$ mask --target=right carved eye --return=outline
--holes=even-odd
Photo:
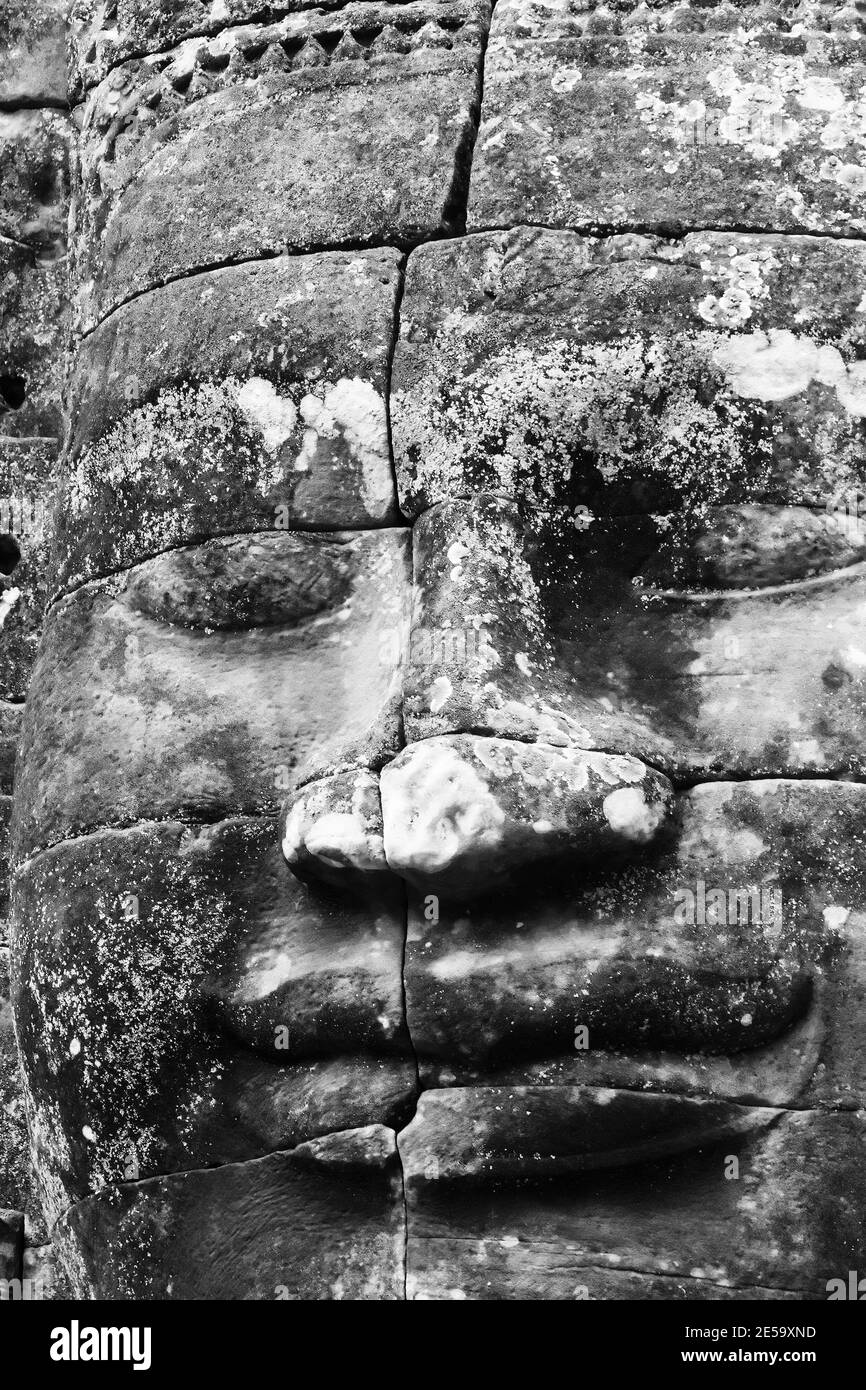
[[[699,519],[686,522],[675,518],[656,549],[641,567],[640,580],[654,589],[741,590],[793,584],[850,566],[866,559],[866,521],[843,508],[829,508],[825,511],[759,504],[744,504],[709,509]]]
[[[159,621],[193,629],[245,629],[281,625],[297,627],[318,615],[338,609],[350,595],[352,584],[352,558],[330,537],[301,533],[281,532],[219,539],[167,553],[136,567],[126,589],[131,607]]]

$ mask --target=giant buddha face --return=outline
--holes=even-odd
[[[80,319],[55,528],[52,600],[28,704],[15,803],[16,1005],[33,1147],[57,1244],[76,1292],[111,1298],[811,1298],[863,1258],[866,929],[866,533],[859,520],[866,410],[866,257],[842,179],[827,206],[811,152],[851,95],[822,49],[788,62],[785,101],[807,94],[778,181],[779,235],[750,225],[720,183],[771,157],[732,139],[686,158],[672,126],[668,199],[642,218],[610,198],[610,167],[577,193],[566,170],[584,157],[567,124],[590,45],[601,51],[623,110],[623,169],[632,170],[659,49],[620,19],[584,35],[570,6],[500,5],[494,23],[476,139],[486,5],[422,2],[295,13],[273,25],[231,25],[195,41],[128,10],[129,37],[84,44],[76,299]],[[698,40],[731,65],[711,89],[734,107],[755,78],[730,33],[671,26],[666,111]],[[539,128],[545,168],[524,213],[513,208]],[[326,155],[303,142],[327,111]],[[210,179],[218,163],[235,174],[229,197]],[[363,190],[384,178],[389,196],[370,208]],[[715,198],[703,231],[695,199]],[[176,195],[177,222],[156,222]]]

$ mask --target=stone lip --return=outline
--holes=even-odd
[[[801,1104],[818,1065],[827,1030],[821,1013],[822,991],[816,979],[813,1006],[779,1038],[763,1046],[725,1054],[644,1050],[632,1051],[605,1049],[556,1055],[493,1066],[480,1066],[454,1059],[442,1060],[418,1055],[419,1076],[423,1092],[477,1087],[598,1088],[645,1094],[673,1095],[751,1106],[794,1108]]]
[[[415,1118],[397,1135],[407,1191],[432,1182],[549,1178],[656,1161],[770,1126],[782,1112],[770,1107],[744,1107],[725,1102],[587,1087],[474,1087],[423,1093]]]
[[[527,1001],[542,996],[531,987],[538,974],[530,966],[503,985],[496,977],[486,986],[481,974],[451,991],[440,983],[435,993],[440,1029],[435,1031],[428,1015],[421,1017],[418,997],[426,985],[437,983],[417,969],[409,989],[418,1010],[416,1047],[441,1063],[468,1065],[475,1070],[548,1064],[552,1055],[570,1059],[563,1051],[569,1033],[582,1024],[598,1046],[632,1060],[637,1075],[641,1056],[659,1050],[682,1059],[701,1053],[712,1068],[719,1058],[736,1058],[742,1051],[784,1045],[789,1031],[810,1011],[812,982],[807,972],[780,967],[761,980],[696,971],[659,970],[656,961],[648,958],[616,962],[588,979],[583,998],[575,999],[571,978],[564,989],[552,984],[537,1007]],[[478,1018],[469,1018],[468,996],[477,997]],[[652,1062],[645,1063],[644,1075],[653,1076]]]

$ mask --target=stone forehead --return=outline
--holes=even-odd
[[[118,310],[80,344],[72,373],[72,397],[77,404],[61,474],[55,582],[59,587],[132,563],[169,546],[207,535],[275,527],[378,526],[398,518],[388,439],[386,397],[401,258],[395,250],[384,249],[268,260],[191,277],[144,295]]]
[[[474,128],[488,1],[474,0],[430,12],[424,5],[350,7],[339,12],[344,29],[335,31],[333,18],[313,10],[266,28],[224,31],[215,39],[209,56],[195,40],[159,57],[132,60],[113,71],[92,93],[84,106],[78,191],[78,235],[72,246],[79,326],[88,329],[123,298],[200,267],[281,250],[420,239],[453,228],[457,214],[454,202]]]
[[[485,65],[484,111],[475,152],[467,221],[470,230],[527,220],[560,227],[678,226],[685,229],[715,226],[857,234],[864,230],[862,195],[864,37],[862,16],[851,5],[803,5],[789,11],[762,5],[616,7],[598,10],[565,2],[540,5],[533,0],[502,0],[494,14]]]
[[[772,500],[824,506],[831,494],[862,481],[864,301],[866,254],[860,244],[827,239],[699,233],[674,242],[634,234],[594,240],[569,232],[522,228],[419,248],[409,259],[392,384],[393,438],[401,505],[409,516],[435,502],[488,489],[535,505],[597,503],[602,510],[650,510],[699,502],[699,476],[695,468],[676,475],[690,444],[719,467],[726,457],[731,492],[704,501]],[[622,412],[626,400],[632,409],[625,431]],[[633,489],[650,487],[642,503]]]

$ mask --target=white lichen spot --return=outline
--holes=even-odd
[[[297,410],[291,399],[279,395],[274,384],[261,377],[250,377],[236,392],[237,403],[250,423],[260,430],[266,451],[273,454],[278,452],[292,436],[297,424]]]
[[[740,396],[767,401],[780,401],[801,393],[814,381],[835,389],[840,402],[849,414],[856,417],[866,416],[866,361],[845,362],[838,348],[829,344],[819,345],[806,335],[796,335],[786,328],[730,336],[717,342],[714,353],[715,360],[727,373],[734,389]]]
[[[451,682],[447,676],[439,676],[433,682],[430,690],[429,701],[429,708],[432,713],[439,713],[454,692]]]
[[[499,848],[505,811],[475,769],[452,748],[429,741],[412,746],[410,757],[383,768],[381,780],[385,854],[390,867],[426,874],[441,872],[469,849],[476,853]]]
[[[343,439],[351,457],[360,465],[362,498],[369,512],[378,516],[392,501],[392,484],[388,444],[387,415],[384,399],[367,380],[356,378],[341,378],[332,386],[325,388],[323,397],[309,392],[300,401],[300,413],[306,427],[301,451],[295,461],[296,471],[308,471],[315,460],[320,440]]]
[[[659,803],[647,804],[642,788],[634,787],[621,787],[606,796],[602,804],[603,813],[613,831],[634,843],[645,843],[654,836],[664,817],[664,807]]]
[[[452,581],[456,582],[462,578],[462,561],[471,553],[468,547],[460,541],[455,541],[449,547],[446,553],[448,561],[452,567],[450,576]]]
[[[14,587],[0,593],[0,630],[4,625],[6,620],[21,596],[21,589]]]
[[[826,928],[831,931],[838,931],[844,926],[850,915],[850,908],[834,904],[832,904],[823,909],[822,915]]]
[[[582,73],[580,69],[571,67],[558,68],[551,76],[551,88],[558,93],[570,93],[582,79]]]

